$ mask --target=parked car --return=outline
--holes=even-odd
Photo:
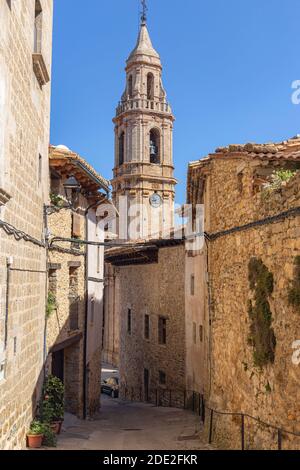
[[[104,380],[101,385],[101,393],[107,394],[111,396],[113,398],[118,398],[119,394],[119,379],[116,377],[111,377],[109,378]]]

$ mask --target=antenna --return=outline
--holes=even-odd
[[[146,0],[141,0],[142,5],[141,18],[141,22],[142,24],[146,24],[147,20],[147,14],[148,8],[146,2]]]

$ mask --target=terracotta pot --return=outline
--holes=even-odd
[[[60,422],[56,421],[50,424],[50,426],[52,430],[55,434],[59,434],[61,425]]]
[[[28,448],[32,448],[33,449],[42,447],[42,443],[44,435],[42,434],[40,435],[27,435],[27,442]]]

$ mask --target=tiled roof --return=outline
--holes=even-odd
[[[204,166],[215,158],[222,158],[232,156],[243,156],[253,158],[273,160],[291,160],[300,161],[300,135],[293,138],[279,143],[272,143],[262,144],[250,143],[243,145],[234,144],[226,147],[220,147],[215,150],[215,153],[211,153],[206,157],[189,163],[189,168]]]
[[[66,147],[62,146],[54,146],[50,145],[49,156],[50,161],[53,160],[68,160],[71,162],[78,162],[83,169],[97,180],[98,180],[99,186],[102,186],[105,190],[109,191],[110,182],[103,177],[83,158],[78,154],[70,150]]]

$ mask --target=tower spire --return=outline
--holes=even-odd
[[[148,8],[146,2],[146,0],[141,0],[142,4],[141,20],[141,24],[144,25],[146,24],[147,20],[147,16]]]

